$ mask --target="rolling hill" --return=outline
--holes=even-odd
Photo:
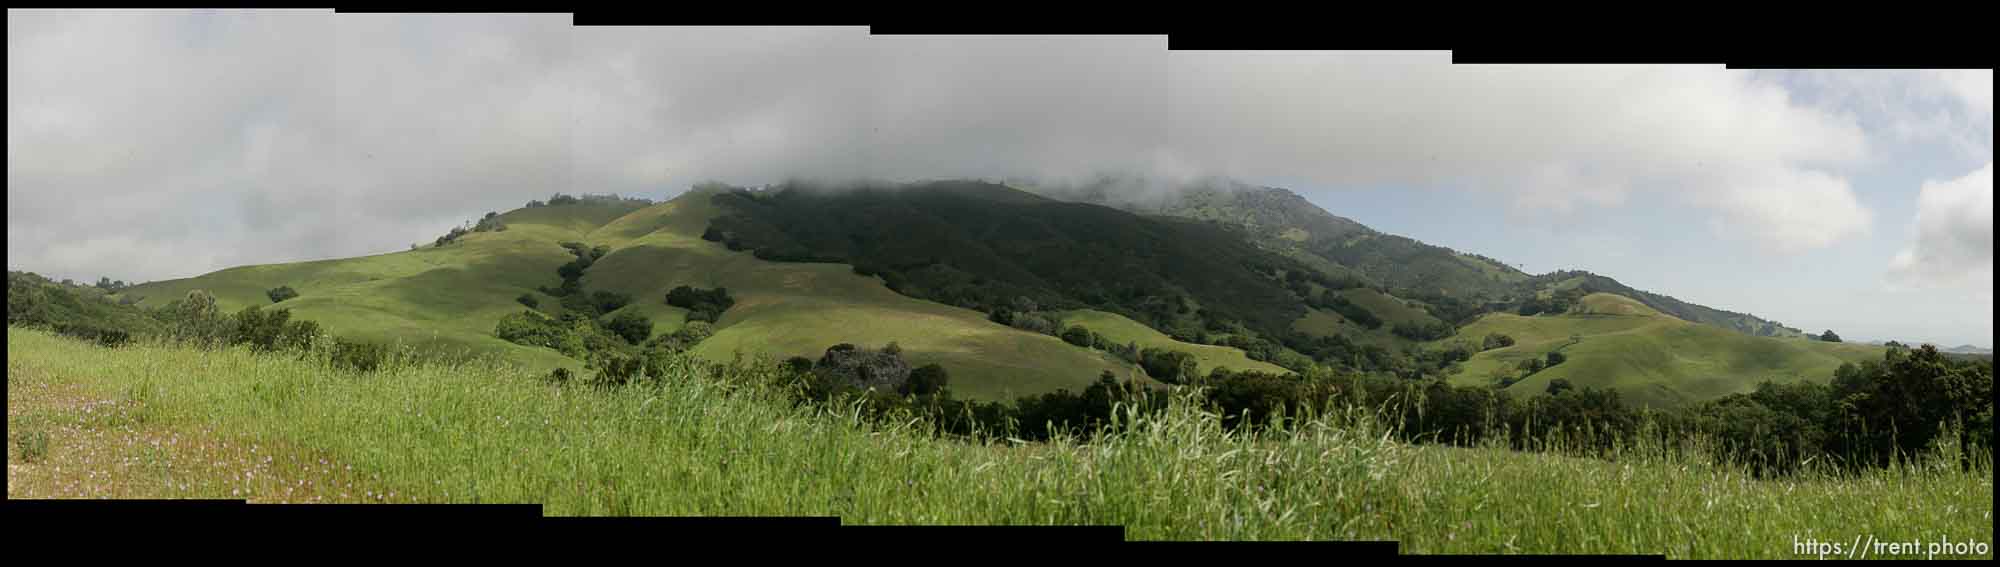
[[[1557,272],[1532,277],[1498,260],[1376,231],[1353,220],[1331,214],[1288,189],[1255,186],[1227,179],[1208,179],[1168,188],[1134,189],[1126,186],[1144,181],[1105,179],[1078,185],[1039,185],[1017,181],[1023,189],[1059,199],[1106,205],[1140,213],[1217,222],[1242,229],[1253,243],[1299,260],[1333,276],[1357,276],[1401,298],[1431,304],[1459,324],[1479,312],[1511,309],[1514,303],[1573,278],[1582,278],[1585,291],[1614,293],[1635,299],[1659,311],[1690,322],[1707,324],[1759,336],[1802,336],[1799,330],[1750,315],[1685,302],[1668,296],[1635,289],[1607,277],[1586,272]]]
[[[1105,369],[1125,375],[1143,374],[1135,366],[1104,353],[1072,346],[1056,338],[996,324],[977,311],[916,299],[888,289],[880,278],[857,275],[849,264],[769,262],[700,237],[721,210],[712,202],[717,191],[698,189],[661,204],[594,201],[519,209],[498,215],[508,230],[468,233],[451,244],[356,258],[238,267],[186,279],[154,282],[126,289],[119,297],[136,298],[141,306],[156,307],[196,289],[209,290],[224,310],[270,304],[265,290],[287,284],[301,295],[278,305],[347,337],[509,357],[535,369],[582,366],[550,349],[519,346],[493,336],[499,318],[524,309],[514,298],[528,292],[549,306],[554,300],[534,290],[559,282],[555,269],[573,258],[558,242],[576,241],[613,250],[590,267],[582,280],[586,289],[629,293],[635,300],[619,312],[636,311],[652,318],[658,335],[680,327],[687,311],[664,304],[665,291],[680,285],[728,288],[738,301],[717,323],[715,335],[697,346],[696,355],[722,362],[737,356],[816,357],[830,345],[846,342],[874,347],[897,341],[913,364],[942,363],[951,373],[953,390],[962,398],[1005,399],[1063,388],[1078,390]],[[1160,335],[1146,339],[1152,344],[1173,345],[1217,359],[1243,359],[1241,350],[1181,343]]]
[[[136,285],[116,297],[155,307],[195,289],[209,290],[225,310],[269,303],[265,290],[289,285],[302,294],[280,305],[350,338],[506,356],[533,368],[582,367],[551,349],[520,346],[494,336],[499,318],[523,310],[516,297],[538,296],[546,313],[558,302],[535,290],[559,282],[555,269],[573,258],[559,243],[572,241],[611,249],[581,277],[585,289],[629,294],[635,301],[617,311],[645,314],[659,336],[680,328],[688,313],[662,300],[673,287],[727,288],[737,300],[694,351],[708,360],[727,361],[737,356],[816,357],[832,344],[901,345],[912,364],[943,364],[962,398],[1001,399],[1085,385],[1103,370],[1140,376],[1138,367],[1114,356],[992,321],[988,312],[1027,304],[1065,325],[1081,324],[1115,341],[1192,352],[1204,374],[1216,366],[1283,373],[1303,356],[1296,340],[1273,346],[1275,336],[1334,337],[1394,354],[1445,342],[1420,343],[1390,331],[1396,325],[1459,324],[1458,338],[1478,339],[1493,331],[1515,336],[1518,345],[1477,354],[1452,381],[1483,384],[1522,359],[1561,349],[1570,360],[1511,385],[1514,392],[1537,393],[1554,377],[1579,385],[1618,388],[1639,404],[1667,405],[1747,390],[1759,380],[1823,379],[1841,362],[1879,356],[1880,348],[1752,336],[1797,333],[1776,323],[1632,289],[1606,277],[1579,271],[1528,276],[1492,260],[1381,233],[1319,209],[1287,190],[1221,184],[1154,202],[1113,203],[1157,214],[1060,200],[987,182],[935,182],[831,193],[797,188],[752,192],[712,184],[660,204],[604,199],[524,208],[497,215],[507,230],[467,233],[452,243],[366,257],[238,267],[192,278]],[[1509,302],[1571,287],[1590,294],[1572,313],[1526,317],[1508,312]],[[1335,297],[1383,322],[1371,328],[1301,294]],[[1246,337],[1265,342],[1231,347],[1219,343]],[[1286,281],[1303,271],[1320,274],[1309,282]]]
[[[1868,345],[1811,341],[1805,339],[1749,336],[1710,325],[1697,324],[1664,314],[1634,299],[1606,293],[1585,295],[1579,306],[1566,314],[1526,316],[1509,313],[1488,313],[1461,330],[1460,336],[1474,340],[1494,332],[1515,338],[1514,346],[1480,352],[1464,365],[1465,370],[1451,379],[1461,385],[1487,385],[1497,380],[1495,371],[1514,372],[1517,363],[1558,350],[1569,358],[1565,362],[1525,377],[1506,388],[1520,396],[1544,392],[1553,379],[1566,379],[1576,387],[1614,388],[1635,404],[1660,407],[1751,391],[1759,381],[1827,380],[1841,363],[1880,359],[1885,349]]]

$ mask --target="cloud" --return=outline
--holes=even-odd
[[[1945,181],[1926,181],[1922,186],[1917,201],[1914,242],[1891,259],[1888,283],[1900,289],[1966,288],[1974,291],[1990,302],[1993,279],[1993,164],[1989,161],[1984,166],[1961,177]]]
[[[702,179],[757,185],[793,178],[1077,177],[1130,171],[1169,181],[1210,175],[1291,180],[1322,190],[1348,187],[1479,190],[1508,196],[1519,209],[1572,214],[1656,194],[1705,210],[1718,230],[1783,252],[1829,246],[1868,231],[1870,217],[1842,177],[1872,151],[1854,113],[1800,102],[1783,78],[1710,66],[1453,66],[1447,53],[1168,53],[1164,37],[869,37],[865,28],[573,28],[566,15],[368,15],[319,12],[8,12],[9,264],[133,280],[188,276],[232,265],[380,253],[430,239],[458,222],[556,192],[612,192],[667,197]],[[1977,101],[1981,83],[1960,78],[1932,81],[1943,91]],[[181,261],[153,263],[160,250],[182,250]]]

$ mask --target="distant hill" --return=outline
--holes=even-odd
[[[1474,341],[1490,333],[1506,334],[1516,341],[1513,346],[1480,352],[1464,365],[1464,372],[1451,378],[1455,384],[1490,385],[1505,377],[1519,379],[1507,388],[1521,396],[1544,392],[1552,379],[1566,379],[1576,387],[1614,388],[1629,401],[1648,406],[1663,407],[1750,391],[1761,381],[1826,381],[1841,363],[1881,359],[1884,347],[1852,343],[1833,343],[1786,338],[1750,336],[1671,317],[1635,299],[1600,292],[1585,296],[1579,307],[1565,314],[1525,316],[1508,313],[1490,313],[1462,329],[1460,335]],[[1548,352],[1560,352],[1569,359],[1560,364],[1523,377],[1517,365],[1529,359],[1546,359]]]
[[[1252,241],[1267,249],[1278,251],[1334,275],[1357,274],[1397,296],[1429,304],[1446,318],[1460,322],[1480,312],[1510,309],[1514,304],[1564,281],[1582,276],[1585,291],[1613,293],[1633,298],[1659,311],[1687,321],[1711,325],[1756,336],[1802,336],[1800,330],[1750,315],[1689,303],[1668,296],[1635,289],[1607,277],[1586,272],[1557,272],[1533,277],[1501,261],[1374,230],[1355,221],[1329,213],[1292,191],[1212,178],[1173,188],[1134,189],[1134,181],[1103,179],[1091,183],[1057,186],[1023,185],[1033,191],[1056,198],[1118,207],[1135,212],[1214,221],[1246,229]]]

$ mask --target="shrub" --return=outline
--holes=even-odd
[[[630,303],[631,295],[599,290],[591,293],[591,302],[598,312],[603,313],[614,311]]]
[[[1062,332],[1060,336],[1064,341],[1074,345],[1088,348],[1093,346],[1093,334],[1087,328],[1080,326],[1072,326]]]
[[[299,294],[292,288],[288,286],[280,286],[282,287],[273,288],[267,291],[267,297],[274,303],[279,303],[289,299],[297,297]]]
[[[712,323],[720,319],[721,314],[733,305],[734,301],[725,288],[716,288],[711,290],[695,288],[683,285],[670,290],[665,299],[667,304],[689,310],[688,321],[704,321]]]
[[[536,311],[524,311],[503,317],[496,326],[495,333],[497,337],[507,341],[528,346],[540,346],[560,349],[566,331],[550,318]]]
[[[1172,384],[1178,384],[1194,380],[1197,376],[1197,365],[1194,355],[1184,352],[1153,348],[1147,348],[1142,351],[1140,365],[1151,378]]]
[[[1481,351],[1514,346],[1515,340],[1510,336],[1498,333],[1490,333],[1483,339]]]
[[[625,312],[616,316],[606,324],[607,330],[622,338],[631,344],[638,345],[646,341],[652,334],[652,321],[648,318],[633,312]]]
[[[947,390],[949,382],[948,372],[941,366],[937,364],[929,364],[912,370],[908,379],[900,390],[903,394],[920,396],[941,394]]]
[[[389,348],[383,344],[350,341],[345,339],[335,339],[332,362],[337,366],[361,372],[372,372],[384,367],[389,358]]]
[[[529,293],[524,293],[517,297],[517,302],[531,309],[539,308],[539,300],[533,295]]]

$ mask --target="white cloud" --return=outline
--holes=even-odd
[[[1945,181],[1928,181],[1923,184],[1918,198],[1914,239],[1910,247],[1899,252],[1891,261],[1889,274],[1891,286],[1903,289],[1955,288],[1973,291],[1990,301],[1993,282],[1993,164],[1989,161],[1982,167],[1961,177]]]
[[[1870,155],[1869,141],[1850,113],[1797,103],[1782,81],[1714,66],[1453,66],[1447,53],[1168,53],[1164,38],[870,38],[862,28],[573,28],[567,16],[423,15],[238,12],[87,13],[10,11],[8,27],[9,265],[54,266],[129,280],[185,276],[232,265],[375,253],[429,238],[464,219],[560,191],[668,195],[704,178],[756,185],[792,177],[1060,177],[1133,170],[1168,179],[1214,174],[1342,187],[1470,188],[1508,194],[1521,208],[1565,212],[1619,206],[1640,194],[1663,194],[1709,210],[1716,226],[1782,251],[1827,246],[1868,230],[1868,218],[1841,172]],[[193,253],[165,267],[108,247],[84,265],[58,258],[55,244],[88,231],[103,231]],[[1980,83],[1953,78],[1954,91],[1977,101]]]

